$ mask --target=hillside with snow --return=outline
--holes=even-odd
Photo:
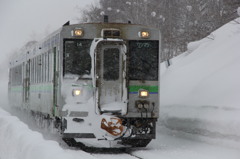
[[[213,32],[207,37],[199,41],[193,42],[188,44],[188,51],[178,57],[172,59],[172,65],[166,69],[162,63],[161,82],[161,116],[166,126],[175,129],[180,129],[184,131],[204,135],[216,136],[240,142],[240,58],[240,18],[237,19],[232,21]]]

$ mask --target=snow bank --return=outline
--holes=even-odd
[[[190,54],[185,54],[185,57],[180,58],[162,74],[161,81],[161,105],[168,105],[179,104],[182,105],[205,105],[228,106],[239,108],[240,102],[240,57],[240,52],[239,54],[240,47],[239,43],[240,39],[240,25],[234,22],[230,22],[219,29],[212,33],[214,40],[202,43]],[[240,20],[240,18],[236,20]]]
[[[190,42],[187,46],[187,50],[188,48],[187,52],[190,53],[194,51],[204,44],[205,43],[209,42],[211,39],[212,38],[208,37],[201,40],[192,42]]]
[[[0,158],[3,159],[51,159],[55,158],[60,159],[93,159],[94,157],[80,150],[76,151],[66,150],[62,149],[57,142],[53,141],[48,141],[44,139],[40,133],[32,131],[23,123],[19,119],[0,109]]]
[[[238,18],[215,31],[208,37],[197,42],[190,43],[188,46],[189,51],[173,60],[173,65],[166,69],[161,74],[161,111],[160,115],[165,124],[169,127],[177,129],[181,129],[188,132],[193,132],[205,135],[213,135],[230,139],[240,142],[240,77],[240,44],[240,24],[235,21],[240,22],[240,18]]]

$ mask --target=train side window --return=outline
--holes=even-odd
[[[51,71],[51,58],[50,60],[51,55],[49,51],[48,53],[48,82],[51,82],[50,78],[51,79],[50,75]]]
[[[40,83],[41,73],[41,59],[40,54],[37,58],[37,62],[38,68],[37,73],[38,77],[37,75],[37,80],[38,82],[36,83]]]
[[[45,67],[44,58],[44,54],[41,55],[42,63],[41,67],[42,71],[41,82],[44,83],[44,72],[45,74],[44,65]]]
[[[32,77],[32,64],[31,60],[28,60],[31,62],[29,63],[30,67],[29,65],[30,69],[29,76],[30,74],[29,79],[30,83],[31,83]]]
[[[39,56],[37,56],[36,59],[36,83],[39,83]]]
[[[33,80],[35,84],[36,82],[36,56],[33,60],[34,64],[33,63],[34,67],[34,71],[32,72],[34,72],[33,75]]]
[[[22,63],[21,67],[20,65],[21,72],[22,70],[21,77],[19,74],[18,83],[19,85],[20,83],[20,79],[23,79],[24,77],[24,71],[23,70],[25,69],[24,64],[26,63]]]
[[[48,51],[47,55],[48,63],[48,73],[47,78],[48,76],[47,81],[50,82],[50,73],[51,69],[50,64],[50,53]]]
[[[45,53],[41,56],[43,56],[43,81],[45,84],[46,80],[46,62]]]
[[[30,78],[31,76],[30,82],[33,83],[33,59],[31,59],[30,62],[30,74],[31,72]]]
[[[34,83],[34,57],[31,61],[32,65],[32,69],[31,67],[32,73],[31,72],[32,77],[32,83]]]
[[[12,76],[12,72],[11,74],[12,70],[10,67],[9,72],[9,81],[12,85],[12,80],[11,82]]]
[[[33,83],[33,59],[31,59],[30,62],[30,83]]]
[[[42,56],[44,56],[44,82],[47,82],[47,77],[46,79],[47,75],[47,66],[46,53]]]
[[[13,83],[14,86],[16,83],[16,79],[15,81],[16,77],[16,71],[17,71],[15,67],[13,69],[12,75],[13,73],[12,77]]]
[[[22,84],[23,74],[22,65],[20,65],[19,68],[19,78],[16,80],[18,81],[18,85],[21,85]]]
[[[15,68],[12,68],[12,85],[15,85]]]
[[[49,68],[48,63],[49,65],[48,60],[48,51],[45,55],[45,58],[46,62],[45,60],[46,64],[45,62],[46,68],[46,82],[48,82],[48,76]]]
[[[42,70],[41,66],[42,68],[42,62],[41,55],[39,55],[38,59],[39,57],[39,78],[38,76],[39,80],[39,83],[41,83]]]
[[[41,68],[41,73],[40,80],[42,84],[44,81],[44,62],[43,55],[44,54],[40,55],[41,61],[41,66],[40,64]]]
[[[12,81],[13,85],[15,85],[15,77],[16,79],[15,75],[16,77],[15,71],[16,73],[16,69],[14,67],[13,70],[12,75],[12,79],[13,83]]]
[[[35,83],[35,58],[33,58],[33,83]]]
[[[20,66],[16,66],[13,70],[13,85],[21,85],[22,83],[22,65],[18,65]]]
[[[52,79],[53,65],[53,62],[52,53],[49,52],[49,79],[50,83]]]
[[[43,81],[43,59],[41,54],[40,56],[40,83],[44,82]]]
[[[14,85],[17,85],[17,77],[18,71],[17,73],[18,70],[16,66],[14,69]]]
[[[43,53],[42,56],[42,77],[41,75],[42,79],[42,83],[46,82],[45,81],[44,78],[45,80],[45,58]]]
[[[45,56],[46,55],[42,54],[42,81],[44,84],[45,80]]]
[[[38,61],[37,62],[38,58],[36,56],[35,58],[35,83],[38,83],[38,63],[37,65]]]

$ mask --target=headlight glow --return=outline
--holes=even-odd
[[[81,90],[77,89],[74,89],[72,94],[74,95],[72,96],[77,96],[81,95]]]
[[[83,30],[81,29],[77,29],[73,30],[73,36],[78,36],[79,37],[83,36]]]
[[[149,92],[146,90],[139,90],[139,97],[144,97],[142,98],[147,97],[149,96]]]
[[[149,38],[150,37],[150,33],[147,31],[141,31],[140,33],[139,31],[139,36],[142,38]]]

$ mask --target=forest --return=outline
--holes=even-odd
[[[160,28],[162,36],[162,52],[161,57],[163,62],[164,61],[180,54],[187,50],[187,44],[192,41],[196,41],[206,37],[214,40],[214,35],[211,35],[210,33],[238,16],[237,12],[237,8],[240,7],[240,0],[100,0],[100,1],[90,5],[84,9],[79,10],[81,14],[78,22],[103,22],[103,15],[108,15],[110,22],[139,24]]]

